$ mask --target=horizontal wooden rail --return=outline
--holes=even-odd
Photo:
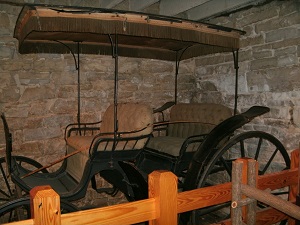
[[[258,176],[258,162],[252,159],[247,160],[239,159],[233,162],[232,179],[232,187],[235,191],[233,192],[232,199],[232,224],[237,225],[244,224],[243,221],[247,221],[247,225],[256,225],[256,213],[257,209],[256,205],[256,201],[258,201],[278,210],[279,210],[285,214],[290,216],[295,219],[300,220],[300,207],[296,205],[291,202],[285,200],[278,196],[273,195],[268,192],[256,188],[256,184],[255,181]],[[253,208],[252,205],[253,203],[255,203]],[[247,214],[245,213],[247,209]]]
[[[181,213],[231,201],[232,196],[231,183],[227,183],[178,193],[177,188],[177,177],[170,172],[164,171],[156,171],[149,175],[149,198],[144,200],[126,203],[105,207],[58,215],[52,209],[52,221],[55,215],[60,217],[60,224],[65,225],[73,224],[76,225],[93,225],[97,224],[122,225],[138,223],[145,221],[150,221],[150,225],[154,225],[169,224],[167,225],[177,224],[177,213]],[[288,186],[294,186],[298,184],[298,168],[292,169],[265,175],[257,177],[257,187],[262,190],[267,189],[273,190]],[[284,213],[272,208],[267,208],[257,212],[256,218],[256,225],[266,225],[275,223],[284,219],[288,218]],[[28,220],[11,223],[8,225],[38,225],[33,218]],[[222,221],[223,225],[231,225],[231,220]],[[52,223],[41,223],[47,225]]]
[[[243,193],[249,197],[260,201],[285,213],[286,214],[295,218],[300,221],[300,207],[288,201],[286,201],[281,198],[258,189],[247,185],[242,184],[241,187],[242,193]]]

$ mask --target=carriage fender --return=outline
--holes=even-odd
[[[198,148],[194,155],[189,167],[184,184],[184,190],[191,190],[197,188],[197,184],[203,167],[203,162],[205,162],[207,158],[213,155],[214,151],[222,140],[229,137],[234,131],[249,122],[256,117],[264,114],[270,111],[270,108],[263,106],[253,106],[245,112],[231,117],[225,120],[218,125],[210,132],[202,143]]]

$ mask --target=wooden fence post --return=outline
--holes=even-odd
[[[34,221],[34,225],[61,225],[60,200],[60,198],[58,194],[49,186],[37,186],[30,191],[31,211],[31,217],[32,217]]]
[[[158,212],[157,219],[150,221],[149,225],[177,225],[177,195],[178,191],[177,184],[177,178],[172,172],[166,171],[153,171],[149,176],[149,198],[155,198],[156,204],[155,202],[156,214]]]
[[[257,160],[245,158],[235,160],[233,163],[232,178],[232,203],[231,205],[232,209],[231,214],[232,221],[232,225],[236,225],[245,224],[244,221],[249,225],[254,225],[256,222],[256,200],[247,198],[242,192],[242,185],[247,184],[252,187],[256,187],[257,181],[258,165],[256,161]]]

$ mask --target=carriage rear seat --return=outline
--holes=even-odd
[[[79,153],[69,157],[67,165],[67,172],[78,181],[81,179],[85,165],[92,150],[96,146],[91,145],[92,141],[96,138],[100,139],[105,138],[113,138],[114,124],[114,106],[113,104],[108,107],[103,116],[99,132],[95,135],[85,136],[78,135],[66,137],[67,147],[67,153],[69,154],[77,150],[81,150]],[[121,103],[117,105],[118,132],[129,132],[125,134],[121,134],[122,138],[131,137],[138,137],[138,136],[151,134],[153,129],[153,111],[150,106],[145,104],[131,103]],[[143,149],[149,138],[144,138],[137,141],[130,141],[126,144],[125,142],[119,142],[115,149],[116,151],[123,150],[138,150]],[[112,143],[102,142],[97,147],[97,151],[112,151]],[[105,134],[102,136],[96,136],[100,134]]]
[[[218,124],[224,120],[232,116],[232,110],[224,105],[211,103],[180,103],[172,107],[170,111],[170,120],[167,129],[166,136],[160,136],[151,138],[148,143],[146,147],[148,150],[152,150],[168,154],[172,156],[177,157],[186,152],[191,152],[196,151],[198,147],[201,143],[199,141],[192,143],[193,136],[203,135],[207,134]],[[198,137],[194,137],[195,140]],[[191,143],[189,144],[189,140]]]

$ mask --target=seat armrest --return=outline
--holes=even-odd
[[[64,136],[65,140],[73,134],[76,133],[76,135],[83,135],[83,136],[87,135],[87,132],[94,134],[94,131],[100,131],[100,125],[102,121],[96,121],[98,122],[84,123],[80,123],[80,127],[78,123],[74,123],[67,125],[66,129],[65,127],[65,132]]]
[[[203,142],[206,137],[209,134],[202,134],[200,135],[194,135],[187,138],[185,140],[182,145],[180,150],[180,154],[178,155],[182,156],[186,151],[186,150],[190,144],[195,143],[199,143]]]
[[[94,155],[98,150],[103,151],[111,151],[130,150],[139,150],[144,148],[152,134],[148,134],[136,136],[123,136],[122,133],[117,133],[116,137],[113,137],[114,133],[103,133],[96,135],[93,139],[91,144],[89,150],[90,155]],[[144,140],[142,144],[142,145],[137,142]],[[115,146],[112,145],[115,143]],[[98,148],[101,146],[101,149]],[[127,131],[126,134],[128,134]]]
[[[157,133],[158,135],[156,136],[161,136],[162,131],[164,134],[165,132],[165,136],[167,134],[168,122],[170,121],[163,121],[165,122],[160,122],[154,123],[153,128],[153,132]]]

